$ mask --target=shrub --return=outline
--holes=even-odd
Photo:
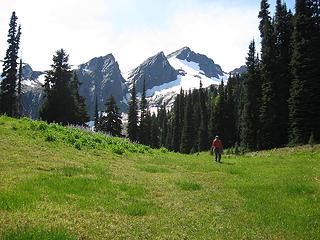
[[[119,145],[114,145],[112,148],[112,152],[116,154],[121,155],[125,153],[125,150],[123,146]]]
[[[53,142],[57,140],[57,137],[52,133],[47,133],[45,137],[45,141],[49,142]]]
[[[161,147],[160,150],[161,153],[168,153],[168,149],[163,147]]]
[[[18,126],[17,128],[16,124],[13,124],[11,128],[13,128],[11,129],[15,131],[18,130]]]
[[[81,150],[81,143],[78,139],[77,142],[76,140],[74,144],[73,144],[76,149]]]

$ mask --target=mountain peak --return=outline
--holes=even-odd
[[[191,52],[192,54],[192,50],[188,47],[186,46],[172,53],[167,56],[168,58],[175,57],[182,60],[186,59],[190,54]]]
[[[209,78],[215,78],[220,79],[221,76],[224,76],[224,73],[219,65],[215,64],[213,60],[205,55],[192,51],[189,47],[185,47],[168,55],[168,59],[177,59],[183,61],[191,62],[195,63],[199,65],[200,70],[202,70],[205,76]]]
[[[133,79],[136,83],[137,91],[141,93],[143,86],[143,81],[145,80],[146,89],[150,89],[155,86],[158,86],[171,81],[175,80],[177,76],[177,71],[169,64],[168,60],[162,51],[147,59],[141,64],[136,68],[132,70],[129,74],[128,80],[131,82]]]

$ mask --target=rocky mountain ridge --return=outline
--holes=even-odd
[[[93,118],[95,103],[95,98],[97,97],[99,110],[104,110],[107,97],[112,94],[115,98],[119,107],[122,112],[126,112],[130,98],[130,89],[134,80],[136,83],[138,95],[142,91],[143,81],[145,81],[148,99],[151,107],[155,108],[164,103],[170,105],[173,101],[176,94],[180,92],[180,89],[186,90],[200,87],[200,80],[205,88],[211,85],[217,85],[222,81],[226,81],[229,75],[222,70],[222,68],[211,59],[205,55],[193,52],[189,47],[185,47],[166,56],[162,51],[147,59],[137,67],[125,74],[121,73],[118,63],[112,54],[107,55],[94,58],[83,64],[81,64],[74,69],[81,83],[79,91],[81,95],[85,97],[89,115]],[[34,71],[29,64],[23,66],[23,99],[24,114],[33,118],[37,118],[39,109],[43,100],[43,96],[42,92],[45,76],[45,71]]]

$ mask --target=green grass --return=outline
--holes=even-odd
[[[187,155],[171,153],[165,149],[155,150],[118,138],[112,138],[90,133],[77,129],[65,128],[55,124],[50,125],[25,119],[16,120],[6,117],[0,117],[0,239],[170,239],[320,239],[320,145],[306,146],[251,153],[243,156],[223,155],[222,164],[215,163],[212,156],[207,153],[196,155]]]

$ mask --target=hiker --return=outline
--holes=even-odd
[[[215,156],[215,161],[220,163],[221,161],[221,157],[222,151],[223,149],[221,139],[220,141],[219,136],[216,136],[212,143],[212,149],[214,150]]]

